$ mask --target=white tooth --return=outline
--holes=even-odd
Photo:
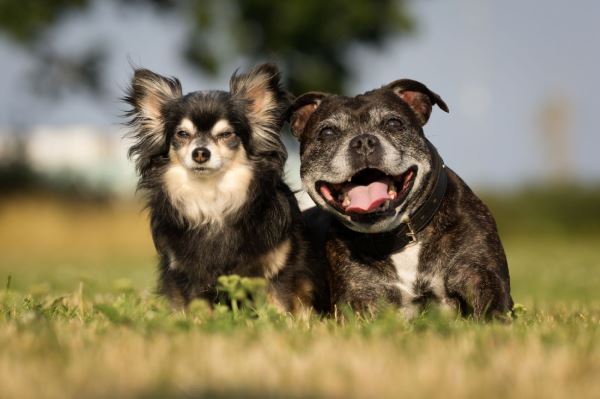
[[[394,190],[392,190],[388,192],[388,195],[391,200],[392,200],[396,199],[397,195],[397,192]]]
[[[351,182],[351,177],[347,179],[347,182]]]
[[[343,201],[342,206],[345,207],[349,206],[351,202],[348,196],[345,196]]]

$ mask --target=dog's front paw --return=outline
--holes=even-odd
[[[460,300],[461,313],[468,315],[470,314],[477,319],[496,319],[500,320],[505,319],[513,304],[506,282],[499,276],[487,270],[480,270],[464,274],[459,278],[450,278],[448,281],[449,288]]]

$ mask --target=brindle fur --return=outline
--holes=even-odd
[[[431,302],[448,305],[466,315],[472,314],[476,317],[502,316],[513,308],[507,262],[497,231],[495,222],[487,207],[453,171],[446,167],[448,183],[441,205],[429,224],[416,234],[417,244],[410,244],[401,251],[409,250],[411,245],[420,245],[416,277],[411,287],[414,295],[407,295],[398,288],[399,277],[392,259],[393,251],[379,248],[374,253],[372,245],[397,232],[397,227],[368,230],[373,226],[394,226],[395,220],[351,218],[336,211],[326,203],[316,190],[315,183],[320,180],[337,182],[366,167],[376,167],[390,174],[400,173],[409,164],[418,164],[422,170],[431,165],[433,155],[428,147],[421,126],[427,121],[433,103],[447,109],[441,98],[418,82],[403,80],[355,97],[346,97],[321,93],[308,93],[298,98],[290,113],[292,129],[301,141],[301,174],[305,187],[318,206],[305,212],[305,218],[313,227],[328,232],[321,237],[321,245],[329,264],[329,278],[332,306],[349,304],[356,310],[374,310],[382,300],[406,309],[414,307],[419,309]],[[415,185],[396,217],[412,213],[423,204],[434,183],[430,168]],[[377,135],[385,143],[368,158],[359,158],[351,154],[347,144],[352,137],[366,132]],[[404,122],[401,131],[389,132],[382,128],[378,118],[383,115],[392,115]],[[337,136],[325,139],[318,135],[323,126],[334,126]],[[404,101],[402,89],[410,92]]]

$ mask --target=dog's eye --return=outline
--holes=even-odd
[[[217,135],[217,138],[220,139],[226,139],[232,136],[233,136],[234,133],[230,131],[226,131]]]
[[[320,136],[325,138],[332,137],[335,133],[333,129],[328,127],[324,127],[319,133]]]
[[[402,121],[398,119],[394,118],[387,120],[385,124],[386,128],[390,130],[400,130],[403,126],[404,125]]]
[[[176,132],[176,135],[180,138],[186,138],[190,137],[190,134],[188,132],[181,130],[180,130]]]

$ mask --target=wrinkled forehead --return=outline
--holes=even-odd
[[[333,96],[325,99],[319,107],[319,112],[317,125],[331,124],[336,126],[354,124],[377,123],[387,118],[392,114],[405,111],[409,108],[392,93],[388,93],[384,91],[372,91],[355,97]]]

